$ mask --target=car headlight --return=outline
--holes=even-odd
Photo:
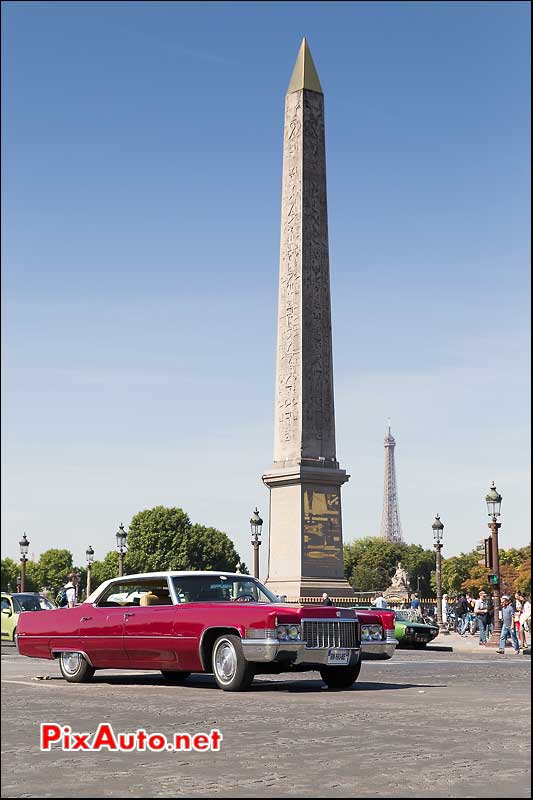
[[[294,624],[286,625],[288,624],[281,624],[276,627],[276,635],[279,640],[285,641],[289,640],[294,641],[301,639],[301,626]]]
[[[364,625],[361,629],[361,639],[365,641],[378,640],[382,640],[382,626],[378,625]]]

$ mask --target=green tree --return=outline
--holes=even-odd
[[[366,537],[352,542],[344,546],[344,566],[346,578],[357,591],[384,590],[389,584],[396,569],[397,563],[401,562],[409,574],[412,589],[416,590],[419,582],[421,595],[426,597],[430,592],[430,577],[435,562],[434,553],[430,550],[426,550],[420,545],[410,545],[403,543],[392,543],[380,537]]]
[[[19,574],[19,566],[15,561],[8,557],[1,560],[1,591],[6,592],[16,592],[17,578]]]
[[[158,506],[150,510],[141,511],[133,517],[129,527],[127,561],[129,572],[146,572],[171,569],[193,570],[235,570],[240,560],[232,542],[226,534],[214,528],[192,523],[183,509]]]
[[[91,570],[91,591],[94,591],[102,583],[107,580],[118,576],[118,564],[119,560],[117,551],[109,551],[103,560],[98,560],[94,561]],[[127,559],[125,559],[125,572],[128,573],[127,564]]]
[[[28,561],[26,562],[25,577],[25,591],[32,592],[40,592],[42,585],[42,574],[40,562]]]
[[[49,549],[42,554],[39,561],[41,587],[49,589],[52,593],[54,597],[67,580],[68,574],[73,571],[73,559],[72,554],[69,550],[63,549]]]

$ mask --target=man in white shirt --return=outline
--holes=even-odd
[[[475,602],[474,607],[474,611],[478,624],[480,634],[479,645],[486,646],[487,641],[486,632],[486,625],[488,606],[487,596],[485,591],[481,590],[479,593],[479,597]]]
[[[387,602],[381,593],[379,593],[374,599],[372,602],[372,605],[377,608],[387,608]]]

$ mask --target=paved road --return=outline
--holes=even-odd
[[[23,658],[6,646],[2,647],[2,797],[258,797],[266,795],[281,797],[530,797],[530,657],[512,654],[398,651],[390,662],[365,662],[359,680],[352,690],[340,692],[326,690],[317,673],[258,678],[248,693],[235,694],[220,692],[210,676],[193,676],[185,687],[165,685],[158,673],[99,671],[91,683],[79,686],[62,681],[56,663]],[[101,721],[111,722],[116,733],[144,727],[150,733],[205,732],[217,727],[224,736],[220,753],[64,752],[56,746],[49,752],[38,751],[39,723],[43,720],[71,726],[76,732],[94,732]],[[38,676],[51,675],[49,680],[34,680]]]

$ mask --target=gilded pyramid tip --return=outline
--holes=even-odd
[[[318,76],[305,35],[302,40],[287,92],[287,94],[304,89],[306,89],[323,94],[322,88]]]

